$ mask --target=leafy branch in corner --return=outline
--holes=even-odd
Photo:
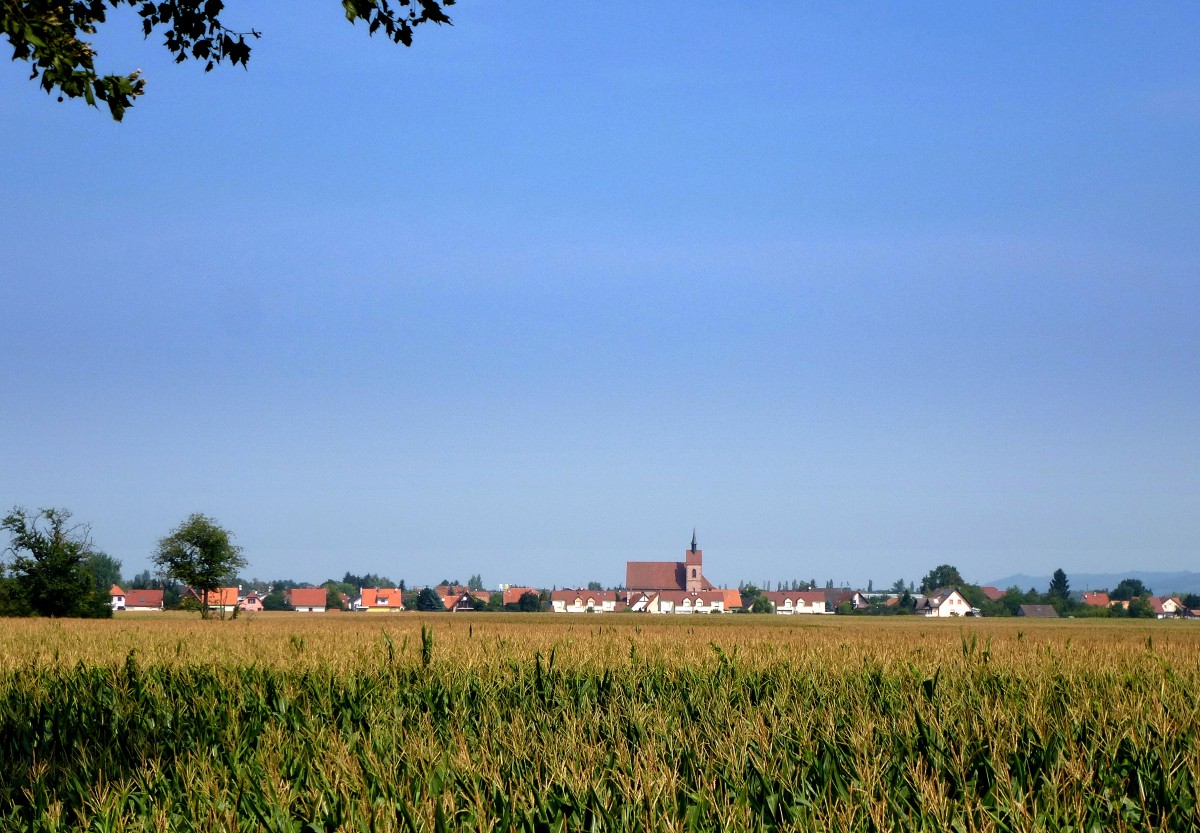
[[[88,40],[106,20],[107,10],[124,6],[135,7],[146,38],[161,30],[165,46],[178,63],[191,59],[203,62],[206,73],[222,63],[246,67],[252,50],[248,40],[262,37],[258,30],[237,31],[222,24],[220,17],[226,5],[220,0],[18,0],[0,0],[0,26],[13,49],[13,60],[27,61],[32,66],[30,80],[36,80],[48,94],[56,94],[59,101],[69,98],[82,98],[92,107],[103,101],[117,122],[146,90],[140,69],[126,75],[98,74],[94,61],[97,54]],[[352,24],[361,19],[366,22],[370,36],[381,30],[391,41],[411,47],[414,28],[425,23],[452,24],[444,8],[454,5],[455,0],[341,0],[346,17]]]

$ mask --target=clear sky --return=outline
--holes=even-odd
[[[143,69],[149,91],[120,125],[80,103],[58,104],[29,82],[25,65],[0,62],[0,304],[0,506],[66,506],[131,573],[148,565],[155,542],[192,512],[208,513],[235,532],[251,563],[246,575],[316,581],[371,570],[419,584],[447,578],[560,586],[623,580],[625,559],[680,559],[695,525],[713,581],[808,579],[886,584],[949,561],[975,582],[1020,572],[1200,568],[1200,5],[1189,3],[834,4],[832,11],[794,2],[518,4],[461,0],[451,28],[424,27],[408,50],[347,25],[335,0],[289,4],[229,2],[225,23],[262,32],[247,70],[174,64],[157,42],[142,42],[133,14],[117,14],[97,43],[103,70]]]

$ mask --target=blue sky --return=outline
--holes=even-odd
[[[0,70],[2,377],[0,496],[4,506],[68,506],[130,573],[147,565],[156,540],[193,511],[212,515],[235,532],[257,576],[311,580],[375,570],[416,584],[480,573],[489,584],[621,582],[626,558],[680,558],[695,524],[713,581],[809,579],[885,584],[948,561],[979,582],[1016,572],[1188,569],[1200,564],[1200,229],[1200,8],[1189,4],[841,4],[829,11],[791,3],[696,4],[559,4],[517,14],[497,3],[460,2],[451,28],[424,28],[407,51],[346,24],[333,1],[288,6],[230,3],[226,23],[263,32],[246,71],[174,65],[156,42],[142,42],[133,15],[117,15],[97,41],[102,69],[143,69],[149,92],[119,125],[102,112],[45,97],[15,63]]]

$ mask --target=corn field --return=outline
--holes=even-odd
[[[706,617],[461,615],[399,616],[277,614],[214,623],[157,615],[102,621],[8,620],[0,639],[0,829],[28,831],[550,831],[554,830],[1191,831],[1200,829],[1200,626],[1189,622],[944,622],[806,617]]]

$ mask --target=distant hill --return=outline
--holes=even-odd
[[[1091,589],[1114,589],[1123,578],[1139,579],[1157,595],[1172,594],[1200,593],[1200,572],[1185,571],[1173,572],[1153,572],[1136,570],[1117,573],[1067,573],[1071,591],[1079,591]],[[1051,580],[1051,575],[1039,576],[1017,574],[987,582],[986,585],[1006,589],[1015,585],[1026,591],[1031,587],[1045,593]]]

